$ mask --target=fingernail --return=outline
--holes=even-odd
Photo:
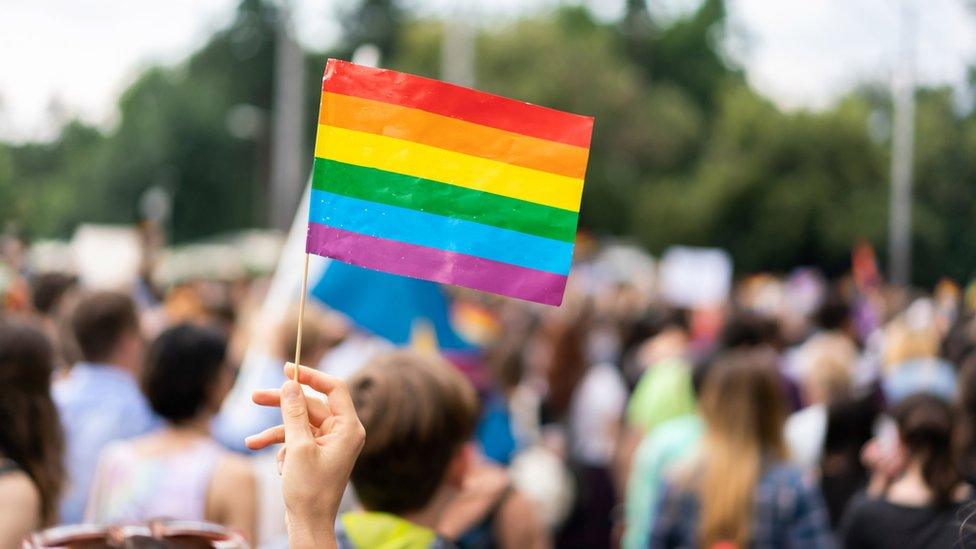
[[[277,471],[280,477],[282,475],[283,467],[283,461],[277,461]]]
[[[299,386],[296,382],[292,381],[287,381],[284,386],[282,390],[282,394],[284,398],[292,399],[298,397],[300,390]]]
[[[251,441],[254,437],[253,436],[249,436],[244,439],[245,445],[249,445]]]

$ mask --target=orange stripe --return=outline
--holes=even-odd
[[[588,154],[587,149],[476,124],[412,108],[351,96],[327,92],[322,92],[319,119],[320,124],[396,138],[474,156],[579,179],[584,178]]]

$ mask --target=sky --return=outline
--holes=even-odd
[[[205,43],[211,34],[230,22],[237,0],[0,0],[0,139],[18,142],[53,139],[63,121],[72,116],[108,128],[113,123],[115,99],[144,67],[155,63],[174,64]],[[900,24],[907,19],[915,29],[914,65],[919,83],[964,86],[967,66],[976,64],[976,3],[969,0],[729,0],[730,30],[725,47],[731,57],[744,68],[751,85],[786,109],[824,109],[850,88],[864,82],[889,83],[902,55]],[[338,38],[340,29],[333,18],[338,6],[352,0],[292,0],[299,39],[308,49],[324,49]],[[481,21],[484,15],[515,17],[558,4],[560,0],[405,0],[411,8],[427,14],[442,14],[457,8],[459,1],[465,1]],[[700,0],[651,0],[650,7],[660,17],[677,17],[695,7]],[[621,13],[624,0],[564,0],[585,4],[599,17],[610,21]]]

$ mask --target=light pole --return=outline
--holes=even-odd
[[[291,0],[280,0],[278,25],[276,33],[270,179],[269,222],[272,227],[284,230],[288,229],[305,182],[305,176],[301,173],[303,155],[307,154],[303,147],[304,111],[304,63],[302,50],[295,38],[291,16]]]
[[[910,0],[902,0],[901,7],[899,46],[899,62],[893,78],[893,103],[894,117],[891,159],[891,189],[889,219],[889,275],[892,283],[903,288],[911,284],[912,172],[913,168],[915,101],[915,10]]]

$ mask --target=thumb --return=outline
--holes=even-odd
[[[311,439],[311,433],[305,396],[299,384],[292,380],[288,380],[281,388],[281,411],[285,432],[286,443],[291,442],[296,442],[307,439]]]

